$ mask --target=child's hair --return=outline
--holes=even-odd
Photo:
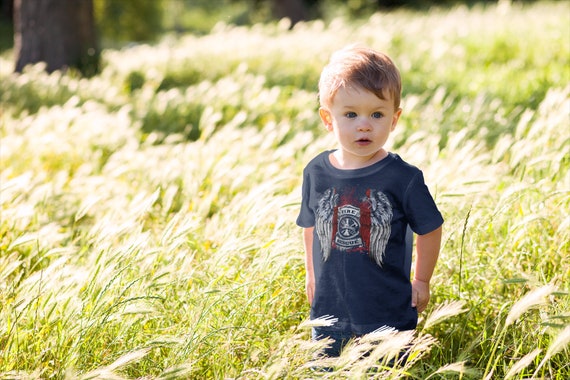
[[[351,45],[333,53],[329,62],[323,69],[319,82],[319,101],[322,107],[330,105],[339,88],[351,85],[357,85],[373,93],[381,99],[385,100],[388,93],[394,101],[395,109],[399,109],[401,97],[401,79],[399,71],[393,62],[387,55],[369,48],[355,45]]]

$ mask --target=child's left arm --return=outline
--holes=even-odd
[[[423,312],[429,303],[430,295],[430,291],[429,284],[439,255],[442,232],[442,226],[433,231],[424,235],[417,235],[416,246],[417,254],[414,275],[414,279],[412,282],[412,306],[417,308],[417,312]]]

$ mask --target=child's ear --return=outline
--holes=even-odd
[[[332,131],[332,117],[330,112],[327,108],[320,107],[319,110],[319,115],[323,123],[327,129],[327,130]]]
[[[392,122],[391,131],[395,131],[394,130],[398,122],[402,112],[402,108],[398,108],[395,113],[394,113]]]

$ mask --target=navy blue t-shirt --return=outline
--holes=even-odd
[[[416,234],[426,234],[442,226],[443,219],[424,181],[422,172],[417,168],[403,161],[398,155],[391,153],[381,161],[364,168],[349,170],[338,169],[330,163],[329,156],[333,151],[326,151],[314,158],[303,171],[302,202],[297,224],[305,228],[314,227],[313,246],[313,262],[316,286],[311,312],[312,319],[327,315],[334,316],[339,321],[327,329],[363,335],[386,325],[401,330],[415,329],[417,322],[417,310],[411,306],[410,260],[406,258],[405,245],[406,231],[408,224]]]

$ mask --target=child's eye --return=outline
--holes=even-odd
[[[345,117],[350,118],[356,118],[357,116],[358,115],[354,112],[347,112],[345,115]]]
[[[376,112],[372,113],[371,117],[372,115],[372,119],[373,118],[379,119],[383,117],[383,114],[380,112]]]

